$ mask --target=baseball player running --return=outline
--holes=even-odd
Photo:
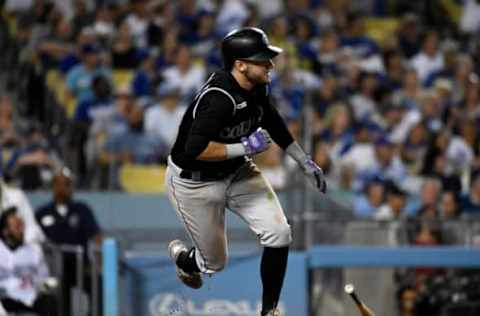
[[[225,208],[229,209],[242,218],[256,235],[264,248],[261,263],[261,278],[263,287],[261,316],[280,315],[277,306],[286,270],[289,245],[292,239],[290,227],[274,192],[250,157],[268,149],[272,140],[293,157],[318,190],[324,193],[326,188],[323,172],[293,139],[281,117],[270,101],[268,86],[270,69],[274,66],[272,59],[281,52],[281,48],[270,45],[266,34],[258,28],[247,27],[230,32],[222,41],[223,70],[213,73],[192,101],[181,122],[178,135],[169,158],[166,179],[169,197],[179,217],[183,222],[194,246],[188,249],[179,239],[169,243],[169,253],[176,266],[177,274],[181,281],[196,290],[202,286],[202,274],[212,274],[222,270],[227,260],[227,243],[225,229]]]

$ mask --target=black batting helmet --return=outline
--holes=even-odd
[[[230,70],[232,67],[235,60],[239,59],[251,61],[265,61],[271,59],[281,53],[283,49],[269,44],[269,41],[265,32],[258,28],[252,27],[246,27],[234,30],[229,33],[223,38],[221,48],[223,61],[225,69]]]

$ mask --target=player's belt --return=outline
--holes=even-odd
[[[215,181],[223,179],[227,177],[230,173],[222,172],[218,172],[198,171],[182,170],[180,173],[180,177],[182,178],[191,180],[196,181]]]

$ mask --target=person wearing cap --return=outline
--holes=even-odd
[[[86,203],[73,199],[73,176],[71,172],[68,168],[64,167],[56,171],[52,182],[53,200],[39,207],[35,213],[36,220],[46,236],[48,241],[58,245],[70,245],[81,246],[84,252],[86,258],[89,243],[95,244],[99,248],[103,239],[101,229],[91,209]],[[64,293],[70,293],[70,288],[76,285],[76,259],[74,253],[63,253],[63,276],[62,285],[64,288]],[[70,294],[64,295],[64,310],[63,315],[70,315]],[[90,289],[90,276],[86,273],[84,277],[86,284],[85,289]],[[84,259],[87,272],[90,270],[89,261]]]
[[[88,186],[91,177],[87,175],[89,167],[88,163],[91,157],[87,157],[87,148],[84,146],[87,144],[90,132],[90,127],[100,121],[104,122],[108,118],[113,115],[114,109],[114,100],[112,96],[112,84],[107,76],[99,75],[93,78],[92,83],[92,88],[94,92],[94,96],[79,103],[75,112],[72,124],[72,130],[69,143],[70,141],[71,150],[75,153],[77,160],[76,172],[80,178],[79,183],[81,187]]]
[[[269,85],[271,71],[274,65],[272,59],[281,52],[281,48],[271,45],[265,33],[258,28],[246,27],[229,32],[221,41],[224,69],[213,73],[194,98],[184,115],[180,125],[177,138],[169,156],[166,174],[166,181],[169,198],[185,226],[193,245],[190,249],[181,240],[173,240],[169,245],[169,252],[180,280],[188,286],[197,289],[202,286],[202,274],[213,274],[222,270],[226,263],[228,254],[225,230],[225,207],[229,208],[247,222],[263,247],[260,271],[263,288],[261,316],[280,316],[278,306],[287,263],[289,248],[292,238],[289,224],[271,186],[253,162],[252,157],[267,150],[273,141],[297,162],[316,190],[325,194],[326,184],[322,170],[292,137],[285,123],[271,102]]]
[[[91,98],[95,95],[94,94],[91,83],[94,78],[99,75],[110,77],[110,73],[102,64],[100,53],[101,53],[101,47],[95,43],[88,43],[81,46],[81,63],[72,68],[67,72],[66,79],[66,84],[68,96],[75,98],[78,103]]]
[[[178,127],[186,110],[186,106],[181,102],[180,91],[179,87],[172,84],[167,83],[160,86],[157,92],[160,101],[156,104],[148,108],[145,113],[145,132],[161,139],[163,143],[167,144],[170,150],[173,145],[177,135]]]
[[[0,289],[2,293],[0,300],[1,305],[6,312],[11,313],[28,313],[32,312],[36,315],[54,316],[57,315],[57,302],[55,296],[47,290],[48,284],[55,285],[49,282],[49,273],[46,261],[43,252],[39,246],[31,243],[25,242],[25,224],[18,212],[15,206],[4,210],[0,217],[0,259],[0,272]]]

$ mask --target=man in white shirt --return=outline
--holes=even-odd
[[[45,237],[41,229],[35,219],[34,213],[32,208],[24,192],[20,189],[10,186],[6,184],[0,179],[0,213],[4,210],[14,206],[17,210],[19,215],[25,223],[25,243],[40,243],[45,241]]]
[[[177,53],[175,63],[176,64],[166,69],[162,74],[164,81],[162,84],[171,84],[179,87],[182,98],[186,100],[191,98],[202,86],[205,78],[206,72],[204,65],[196,65],[192,63],[192,57],[190,48],[185,45],[180,45],[177,49]]]
[[[16,207],[12,207],[4,211],[0,217],[0,286],[1,294],[0,301],[6,311],[10,313],[23,312],[33,312],[43,316],[53,316],[57,315],[57,308],[55,297],[46,293],[42,293],[41,289],[46,285],[49,274],[47,266],[41,248],[37,245],[24,242],[24,223],[21,217],[17,213]]]
[[[160,102],[151,107],[146,110],[144,119],[145,121],[145,132],[161,139],[163,143],[167,144],[168,148],[172,147],[175,141],[180,123],[186,110],[185,104],[182,104],[180,98],[180,92],[179,87],[171,84],[165,84],[160,87],[158,94],[160,98]]]
[[[412,67],[416,70],[420,81],[424,84],[429,75],[436,71],[443,69],[444,65],[443,57],[438,47],[438,34],[434,31],[430,31],[425,34],[422,43],[422,50],[416,55],[411,59],[411,63]]]

